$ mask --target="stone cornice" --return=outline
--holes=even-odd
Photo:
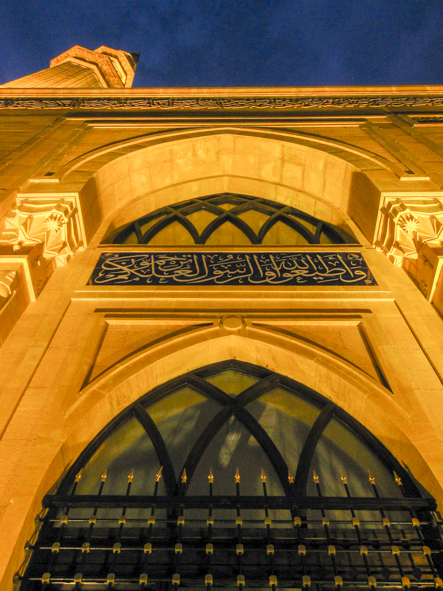
[[[335,87],[229,88],[161,88],[99,89],[84,88],[68,89],[26,89],[0,88],[0,109],[23,110],[61,109],[76,110],[170,111],[241,111],[276,112],[289,111],[353,109],[412,108],[443,107],[443,85],[433,86],[371,87]]]
[[[423,95],[367,96],[258,96],[253,97],[239,96],[185,96],[177,97],[164,95],[160,96],[74,96],[37,96],[37,92],[32,96],[6,96],[0,93],[0,109],[23,110],[61,109],[76,110],[124,110],[135,111],[140,110],[173,111],[202,111],[212,110],[231,111],[244,110],[281,112],[286,111],[325,109],[339,110],[344,109],[398,108],[443,107],[443,93],[436,96]]]

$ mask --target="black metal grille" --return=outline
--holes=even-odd
[[[261,368],[230,361],[193,372],[158,388],[130,407],[91,443],[66,476],[57,494],[45,497],[39,528],[29,546],[31,559],[25,573],[17,578],[21,591],[46,590],[114,590],[200,588],[230,588],[313,589],[317,590],[374,588],[397,589],[419,589],[441,587],[442,554],[441,528],[436,517],[434,499],[422,497],[407,473],[377,440],[336,406],[299,384]],[[152,477],[146,494],[139,495],[137,476],[130,468],[120,476],[125,480],[126,494],[115,494],[115,483],[105,470],[92,493],[82,491],[82,470],[106,438],[131,416],[136,418],[151,436],[161,467]],[[339,496],[324,495],[326,485],[312,468],[314,452],[333,417],[338,417],[376,453],[391,474],[394,495],[386,496],[371,473],[365,478],[367,495],[362,496],[356,482],[348,481],[346,474],[336,474]],[[169,451],[149,412],[155,403],[180,390],[183,384],[218,400],[223,406],[202,432],[188,454],[183,468],[176,479]],[[251,402],[274,390],[277,385],[292,395],[314,399],[320,411],[305,440],[295,475],[291,475],[280,451],[248,409]],[[205,448],[231,414],[239,418],[265,450],[274,470],[272,477],[254,464],[246,475],[236,470],[225,483],[210,470],[203,478],[197,469]],[[206,380],[227,370],[244,371],[256,381],[234,397]],[[279,480],[285,496],[269,494],[272,478]],[[247,477],[255,480],[261,494],[249,495]]]
[[[441,585],[438,570],[441,559],[441,543],[437,525],[431,514],[436,505],[429,499],[379,499],[373,483],[375,497],[304,498],[267,496],[265,481],[263,497],[242,497],[240,481],[235,484],[236,494],[230,497],[205,496],[199,497],[130,497],[130,481],[127,496],[54,496],[46,498],[47,514],[43,521],[43,534],[30,549],[34,550],[32,563],[26,574],[24,589],[40,589],[42,584],[48,588],[107,589],[141,589],[153,586],[184,587],[226,587],[348,589],[364,587],[405,588],[435,587]]]

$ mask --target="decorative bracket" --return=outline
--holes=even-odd
[[[408,196],[404,197],[386,197],[384,205],[381,209],[381,217],[375,246],[384,252],[388,258],[397,266],[402,267],[405,258],[415,259],[419,258],[419,251],[425,243],[433,243],[438,244],[443,238],[443,198],[432,196]]]
[[[413,280],[427,299],[443,316],[443,196],[407,196],[405,197],[387,197],[381,211],[381,216],[375,246],[384,252],[388,258],[397,266],[402,267]]]
[[[13,250],[18,250],[23,246],[31,246],[39,243],[43,244],[43,258],[54,263],[56,267],[66,265],[77,250],[81,249],[84,244],[84,232],[76,195],[53,195],[28,194],[17,196],[16,207],[6,219],[4,229],[0,236],[0,244],[7,245],[13,245]]]

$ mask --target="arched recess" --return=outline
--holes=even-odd
[[[80,197],[88,238],[92,238],[102,220],[112,221],[115,216],[120,218],[113,223],[119,225],[130,220],[121,218],[129,204],[133,219],[157,208],[190,198],[222,192],[234,192],[255,196],[260,196],[293,206],[328,222],[336,223],[351,218],[370,241],[373,237],[381,194],[364,173],[358,168],[340,157],[306,145],[295,143],[287,138],[251,137],[234,133],[215,133],[207,136],[176,140],[136,150],[112,161],[98,170],[82,189]]]
[[[124,409],[146,393],[166,382],[190,371],[214,363],[234,359],[269,369],[300,383],[332,401],[358,421],[385,445],[389,450],[442,505],[443,496],[438,480],[438,460],[415,430],[411,418],[395,401],[390,392],[364,373],[345,361],[309,343],[281,338],[262,329],[248,329],[247,333],[230,334],[216,325],[185,336],[179,341],[164,342],[153,348],[142,351],[116,365],[80,392],[77,402],[64,417],[63,435],[49,447],[46,441],[37,442],[29,465],[23,467],[23,474],[30,472],[38,476],[34,480],[35,486],[27,490],[26,503],[21,502],[19,520],[16,515],[13,526],[22,530],[15,547],[11,567],[16,569],[23,556],[23,544],[33,531],[35,514],[39,512],[43,496],[54,486],[91,440]]]

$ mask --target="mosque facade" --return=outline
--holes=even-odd
[[[93,51],[77,46],[54,59],[48,69],[0,86],[0,447],[1,589],[126,589],[195,587],[327,589],[442,587],[439,509],[443,509],[443,86],[272,88],[132,88],[137,56],[105,47]],[[232,526],[217,524],[217,513],[232,517]],[[338,521],[350,523],[346,547]]]

